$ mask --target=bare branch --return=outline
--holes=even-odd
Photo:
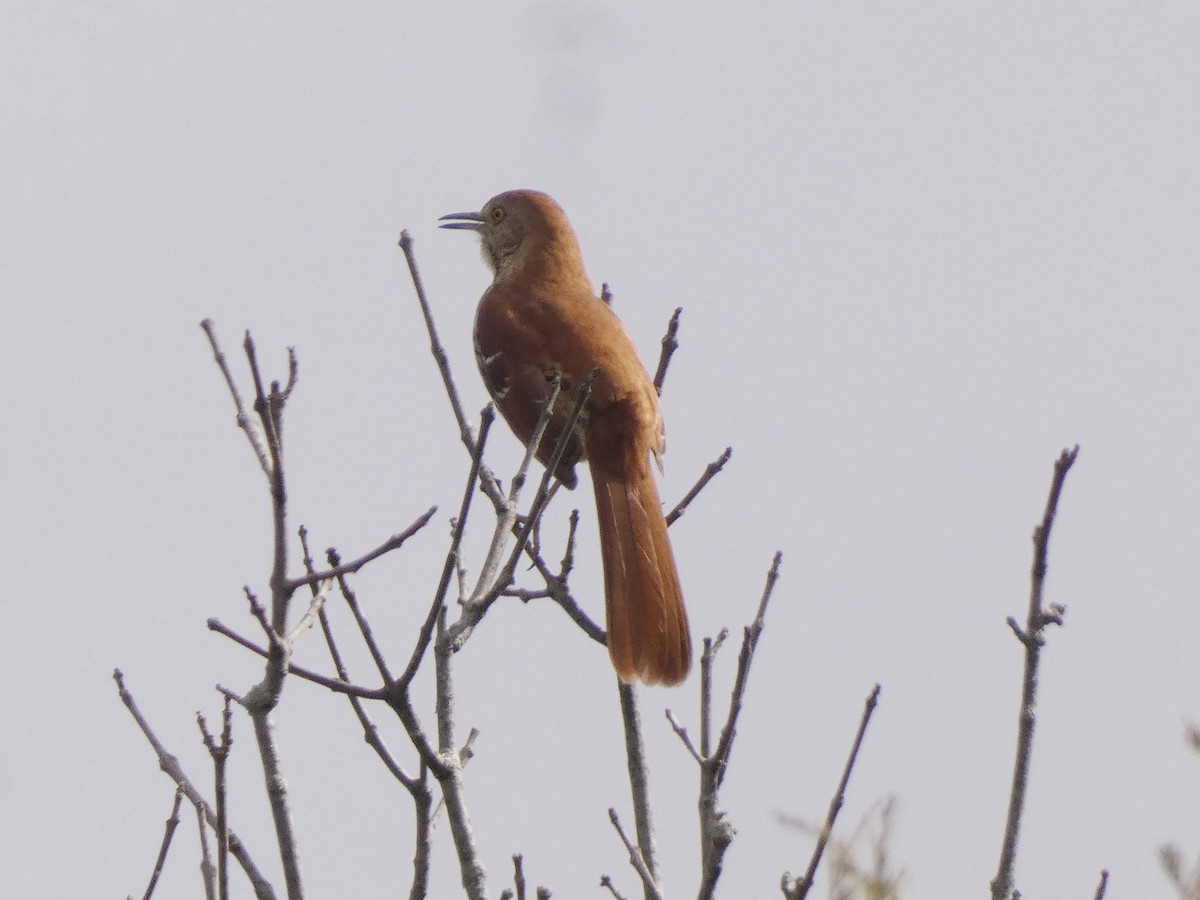
[[[328,580],[314,586],[313,596],[308,609],[285,639],[290,648],[303,632],[309,629],[322,611],[329,592],[332,586],[332,582]]]
[[[393,679],[389,668],[368,621],[362,612],[355,593],[350,587],[344,575],[338,575],[337,580],[339,590],[359,629],[360,634],[370,653],[380,675],[387,683]],[[327,643],[340,676],[343,669],[331,632],[326,625]],[[327,561],[336,568],[341,563],[335,548],[328,548]]]
[[[228,861],[228,837],[226,768],[232,742],[232,725],[231,696],[225,693],[223,709],[223,727],[219,742],[209,733],[204,716],[198,712],[197,721],[204,744],[208,750],[214,766],[214,780],[217,824],[215,829],[217,837],[217,889],[219,900],[229,900]]]
[[[625,743],[632,804],[640,858],[655,887],[653,895],[648,886],[645,891],[646,900],[650,900],[658,893],[659,873],[656,857],[656,848],[649,792],[649,774],[635,685],[618,681],[618,690]]]
[[[682,306],[675,309],[661,342],[661,351],[654,379],[654,384],[657,391],[661,396],[668,367],[672,356],[679,346],[677,337],[682,311]]]
[[[599,368],[594,368],[579,384],[574,405],[567,418],[543,473],[539,486],[532,501],[531,506],[518,535],[516,544],[505,567],[493,590],[497,590],[511,582],[518,562],[533,530],[539,524],[541,516],[554,492],[554,478],[585,407],[593,385],[599,374]],[[540,440],[540,435],[535,432],[535,440]],[[490,599],[485,606],[490,604]]]
[[[113,677],[122,701],[156,754],[161,770],[170,777],[176,786],[203,815],[204,820],[212,827],[216,828],[216,816],[184,772],[177,757],[169,753],[159,740],[138,708],[132,695],[125,686],[123,674],[118,670],[114,670]],[[229,850],[238,861],[251,883],[258,900],[275,900],[274,890],[255,865],[246,847],[235,833],[229,831]]]
[[[701,830],[701,872],[699,896],[702,900],[712,898],[723,867],[723,857],[736,832],[719,804],[718,796],[729,762],[737,723],[742,707],[753,657],[764,627],[767,606],[779,577],[782,555],[778,551],[774,557],[753,622],[745,628],[734,685],[731,692],[729,711],[714,750],[710,754],[711,738],[711,671],[716,652],[728,633],[724,630],[715,642],[706,639],[701,661],[701,736],[699,753],[701,757],[699,803]]]
[[[296,833],[292,819],[286,782],[283,777],[272,714],[280,698],[291,652],[291,641],[287,638],[289,601],[294,589],[289,588],[287,578],[287,495],[283,461],[283,409],[297,381],[298,366],[294,349],[288,351],[289,376],[286,387],[281,388],[278,381],[272,381],[269,394],[265,389],[252,334],[246,330],[243,346],[255,388],[255,409],[265,434],[270,463],[269,480],[271,502],[273,550],[269,582],[271,594],[269,628],[257,612],[268,638],[268,651],[262,679],[245,694],[242,703],[251,717],[289,899],[300,900],[304,895]],[[252,612],[258,603],[252,599]]]
[[[615,900],[627,900],[624,896],[618,892],[610,877],[606,875],[602,875],[600,879],[600,886],[607,889]]]
[[[717,767],[717,786],[722,782],[736,731],[736,723],[741,710],[753,656],[765,624],[765,614],[767,606],[779,577],[782,553],[777,552],[770,568],[754,621],[745,630],[734,687],[731,696],[729,712],[714,755]]]
[[[211,319],[204,319],[201,324],[213,352],[215,361],[223,376],[235,406],[237,425],[245,434],[263,471],[269,478],[271,473],[271,465],[260,434],[254,427],[253,421],[246,412],[240,393],[232,376],[225,356],[219,345],[215,332],[215,326]]]
[[[458,425],[462,442],[472,456],[477,456],[476,442],[466,418],[450,369],[448,356],[440,341],[413,252],[413,240],[408,231],[403,230],[398,243],[405,257],[430,340],[430,348],[441,375],[446,392]]]
[[[173,808],[165,824],[164,833],[154,868],[142,900],[150,900],[161,875],[172,839],[180,821],[179,812],[183,795],[182,791],[178,786],[174,793]]]
[[[514,854],[512,858],[514,869],[514,884],[516,900],[526,900],[526,883],[523,868],[523,856],[520,854]]]
[[[511,481],[508,497],[510,505],[515,505],[524,486],[529,468],[543,440],[547,428],[552,417],[563,386],[561,374],[555,371],[548,379],[550,391],[543,404],[531,438],[527,443],[519,466]],[[564,429],[564,434],[569,434],[569,430]]]
[[[458,515],[455,519],[450,548],[447,553],[442,573],[429,610],[419,633],[418,639],[405,670],[397,680],[398,687],[406,692],[417,671],[431,640],[438,613],[445,605],[445,595],[456,566],[458,552],[465,530],[476,481],[479,476],[483,453],[494,416],[494,407],[489,404],[482,410],[479,441],[475,443],[469,475]]]
[[[244,585],[243,590],[248,602],[250,614],[259,624],[268,640],[268,644],[273,647],[281,644],[281,637],[272,628],[266,617],[266,610],[260,603],[255,594],[248,585]]]
[[[517,565],[525,551],[532,533],[553,494],[552,483],[585,405],[599,370],[594,368],[579,384],[575,401],[559,435],[527,514],[520,526],[516,542],[507,560],[494,579],[482,575],[473,596],[464,603],[460,617],[447,630],[445,637],[454,653],[458,651],[469,638],[474,628],[499,596],[513,581]],[[495,571],[495,561],[502,552],[515,519],[514,505],[499,519],[483,569],[484,573]],[[531,445],[539,439],[536,432]]]
[[[732,454],[732,447],[727,447],[717,459],[706,467],[705,471],[695,484],[672,510],[665,517],[669,527],[682,516],[690,504],[716,475],[721,471],[731,458]]]
[[[462,777],[464,758],[456,751],[454,713],[454,694],[451,668],[454,648],[446,633],[445,623],[446,611],[442,606],[438,621],[438,633],[434,643],[436,706],[438,733],[438,758],[444,762],[440,770],[434,770],[441,788],[460,868],[461,881],[466,894],[470,900],[486,900],[486,875],[477,847],[466,804],[465,789]]]
[[[564,548],[564,554],[560,563],[560,568],[558,579],[565,584],[574,566],[574,555],[576,535],[580,518],[579,509],[573,509],[568,519],[568,533]]]
[[[367,688],[324,676],[290,662],[287,666],[287,672],[303,679],[320,685],[334,692],[353,696],[364,699],[386,699],[386,692],[382,689]],[[256,654],[265,658],[269,656],[268,651],[230,629],[215,618],[209,618],[206,623],[209,630],[223,635]]]
[[[403,531],[390,537],[379,546],[349,563],[344,563],[323,571],[314,572],[298,578],[288,580],[284,585],[290,593],[301,587],[315,584],[349,574],[355,573],[372,561],[400,547],[426,525],[437,511],[437,506],[432,506]]]
[[[676,718],[671,709],[665,711],[666,716],[674,731],[684,744],[697,763],[702,764],[703,760],[692,742],[690,737],[686,729]]]
[[[629,854],[629,861],[642,880],[648,900],[662,900],[662,894],[655,880],[642,857],[640,852],[632,843],[621,826],[620,821],[615,809],[609,808],[609,817],[612,824]]]
[[[415,823],[414,836],[413,876],[410,892],[410,900],[423,900],[427,895],[431,848],[431,812],[432,794],[425,779],[426,768],[422,765],[420,778],[414,777],[404,770],[385,743],[376,725],[367,714],[360,697],[348,693],[348,700],[363,730],[364,740],[373,750],[387,769],[408,791],[414,802]],[[337,581],[341,592],[356,620],[364,639],[385,681],[391,682],[391,677],[368,624],[362,614],[353,591],[349,588],[344,575],[337,575]],[[320,621],[330,655],[339,678],[344,683],[349,681],[349,674],[343,662],[324,608],[320,612]],[[300,528],[300,539],[304,551],[306,571],[311,575],[315,572],[308,545],[306,529]],[[329,563],[336,569],[340,561],[335,550],[331,548],[327,553]],[[383,692],[378,692],[381,699]]]
[[[277,841],[289,900],[302,900],[304,892],[299,863],[299,856],[287,793],[287,788],[277,747],[273,721],[269,709],[247,702],[246,706],[250,713],[263,767],[264,781],[269,804],[275,824]]]
[[[1054,474],[1042,521],[1033,534],[1034,549],[1029,606],[1026,626],[1023,631],[1010,617],[1009,624],[1025,649],[1025,661],[1021,708],[1019,713],[1017,745],[1007,819],[997,873],[990,886],[993,900],[1007,900],[1012,895],[1018,837],[1028,780],[1035,720],[1035,707],[1038,672],[1045,627],[1050,624],[1062,624],[1063,608],[1053,604],[1048,611],[1043,606],[1044,583],[1046,574],[1049,538],[1066,475],[1077,457],[1079,449],[1077,444],[1073,449],[1063,451],[1055,464]]]
[[[1094,900],[1103,900],[1106,893],[1109,878],[1109,874],[1108,870],[1102,870],[1100,880],[1094,896]]]
[[[700,755],[704,758],[710,757],[712,750],[711,738],[712,728],[712,668],[717,654],[729,636],[729,628],[722,628],[715,639],[707,637],[703,638],[703,649],[700,662],[701,676],[700,688],[701,692],[700,715],[701,719],[700,740]]]
[[[456,647],[461,647],[471,629],[498,595],[512,580],[512,571],[503,582],[497,579],[497,572],[502,570],[501,561],[510,531],[516,530],[519,542],[512,556],[517,556],[526,545],[531,527],[536,527],[537,522],[533,509],[525,523],[519,523],[517,512],[519,497],[525,485],[528,467],[540,447],[562,388],[561,377],[556,373],[550,383],[550,393],[542,405],[537,422],[504,502],[496,507],[496,523],[490,545],[480,569],[475,588],[464,605],[462,629],[466,632],[460,637],[456,636]],[[555,447],[565,447],[577,417],[573,417],[558,439]],[[547,475],[555,471],[556,459],[553,466],[548,466],[534,500],[535,504],[541,498],[548,482]]]
[[[878,703],[881,687],[876,684],[867,699],[857,732],[836,791],[831,801],[827,815],[805,875],[793,882],[785,872],[782,882],[784,896],[789,900],[804,900],[810,890],[819,864],[829,839],[838,814],[844,802],[846,788],[871,717]]]
[[[212,862],[207,835],[208,828],[205,821],[204,810],[199,806],[192,804],[197,816],[198,833],[201,855],[200,871],[205,891],[206,900],[216,900],[217,896],[216,889],[216,867]]]
[[[545,596],[558,604],[584,633],[601,645],[606,645],[606,635],[604,630],[591,619],[572,596],[567,585],[568,576],[574,565],[574,542],[579,519],[579,510],[572,510],[569,520],[567,541],[559,572],[554,574],[532,544],[527,544],[525,552],[545,581],[545,591],[531,592],[537,596]],[[513,595],[526,599],[524,595],[519,592]],[[519,527],[514,527],[514,533],[519,534]],[[535,599],[535,595],[528,598]]]

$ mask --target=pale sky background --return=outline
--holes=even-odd
[[[1032,533],[1060,450],[1079,442],[1052,543],[1048,599],[1068,606],[1066,627],[1050,632],[1017,884],[1028,898],[1089,898],[1106,866],[1113,898],[1170,897],[1155,854],[1163,841],[1200,851],[1200,760],[1184,744],[1185,723],[1200,720],[1200,347],[1200,8],[1193,4],[588,4],[4,3],[0,6],[0,295],[4,296],[2,526],[7,588],[0,764],[0,881],[10,898],[123,897],[144,890],[173,791],[117,697],[109,673],[119,665],[149,719],[199,784],[210,780],[193,714],[220,715],[216,682],[244,691],[260,676],[260,663],[204,627],[210,615],[253,635],[240,586],[267,591],[269,498],[197,323],[211,316],[241,378],[240,332],[252,328],[269,375],[283,376],[286,345],[297,347],[301,380],[286,416],[293,522],[351,557],[439,505],[435,525],[355,582],[392,661],[405,659],[433,588],[468,465],[433,365],[396,237],[408,227],[468,409],[476,416],[486,398],[471,358],[469,322],[488,277],[472,237],[436,230],[436,220],[512,187],[539,187],[559,199],[575,224],[593,280],[611,282],[619,311],[651,367],[670,311],[686,309],[663,404],[670,442],[663,496],[672,505],[727,443],[734,461],[672,532],[696,637],[749,622],[774,550],[785,556],[722,801],[739,833],[727,857],[722,897],[777,898],[780,872],[803,870],[812,840],[776,824],[776,813],[821,819],[871,684],[884,688],[840,821],[844,835],[880,797],[899,797],[892,850],[912,898],[985,896],[998,858],[1011,772],[1022,655],[1004,619],[1025,614]],[[559,897],[601,897],[600,874],[640,896],[605,809],[630,810],[608,658],[551,606],[499,604],[457,660],[460,729],[481,729],[466,785],[493,896],[508,882],[512,852]],[[311,897],[390,898],[408,891],[412,807],[366,746],[344,700],[294,680],[277,715]],[[670,897],[693,896],[698,875],[694,766],[661,714],[666,706],[696,730],[696,681],[643,694],[661,858]],[[233,824],[282,892],[249,723],[235,721]],[[552,507],[555,522],[583,509],[576,594],[596,614],[602,608],[589,486]],[[159,897],[201,897],[194,821],[184,818]],[[445,822],[437,831],[433,897],[460,893]],[[498,429],[489,461],[507,477],[521,448]],[[400,728],[378,708],[392,748],[415,769]],[[316,634],[304,639],[300,661],[321,661]],[[735,665],[732,648],[719,663],[722,692]],[[353,672],[371,681],[363,652],[353,649]]]

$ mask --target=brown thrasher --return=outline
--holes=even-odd
[[[647,684],[677,684],[687,676],[691,658],[690,636],[677,571],[649,458],[660,458],[666,446],[657,392],[639,358],[629,335],[609,305],[597,297],[586,274],[577,240],[563,210],[547,194],[521,189],[492,197],[480,211],[443,216],[443,227],[477,231],[495,278],[478,303],[474,331],[475,354],[486,387],[517,438],[527,444],[532,438],[556,374],[562,386],[536,457],[548,465],[575,403],[579,386],[595,368],[599,370],[555,476],[568,488],[576,487],[575,462],[588,461],[595,493],[605,589],[608,651],[622,681],[640,680]]]

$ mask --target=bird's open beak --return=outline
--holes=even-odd
[[[482,229],[484,222],[483,216],[476,211],[450,214],[440,217],[439,222],[443,223],[438,227],[449,229],[471,230],[478,231]]]

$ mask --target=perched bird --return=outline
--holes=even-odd
[[[621,680],[673,685],[686,678],[691,662],[691,641],[679,580],[649,456],[660,460],[666,444],[657,393],[626,330],[608,304],[596,296],[586,273],[576,236],[561,208],[547,194],[519,189],[492,197],[480,211],[443,216],[443,227],[476,231],[495,279],[479,301],[474,328],[474,348],[482,377],[493,400],[519,441],[530,442],[556,374],[562,387],[536,456],[548,465],[575,403],[579,386],[595,368],[599,371],[555,475],[568,489],[576,486],[575,462],[587,460],[594,486],[605,588],[608,651]]]

